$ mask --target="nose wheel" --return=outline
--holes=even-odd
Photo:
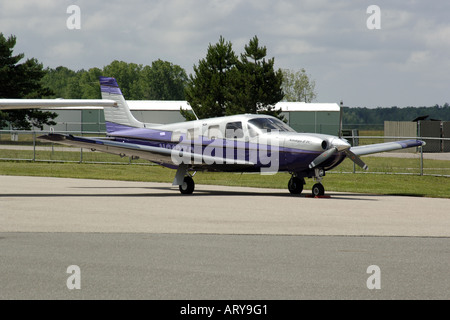
[[[325,190],[324,186],[320,183],[316,183],[313,187],[312,189],[312,193],[314,197],[320,196],[324,196],[325,192]]]
[[[313,171],[315,171],[315,175],[314,179],[315,179],[317,183],[312,187],[312,195],[315,197],[324,196],[325,194],[325,189],[321,182],[323,178],[325,175],[325,171],[322,169],[317,168]]]

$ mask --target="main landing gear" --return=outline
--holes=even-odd
[[[290,193],[293,194],[300,194],[302,193],[305,182],[304,178],[300,178],[296,176],[292,176],[290,180],[289,179],[288,188]]]
[[[188,167],[183,165],[178,168],[175,178],[173,182],[173,186],[179,186],[179,189],[182,194],[191,194],[194,192],[195,188],[195,184],[193,178],[192,178],[195,174],[195,172],[192,176],[188,171]]]
[[[314,178],[317,183],[312,187],[312,195],[315,197],[325,196],[325,189],[321,182],[323,178],[325,175],[325,171],[322,169],[315,169],[314,172]],[[288,189],[291,194],[301,194],[303,190],[303,188],[305,184],[305,180],[303,177],[299,177],[295,174],[293,174],[288,184]]]
[[[186,176],[185,178],[184,176],[183,182],[180,186],[179,184],[179,189],[182,194],[192,194],[195,188],[195,184],[193,178],[190,176]]]

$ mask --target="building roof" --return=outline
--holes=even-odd
[[[294,102],[280,102],[275,105],[276,109],[281,108],[281,110],[285,112],[294,111],[307,111],[338,112],[340,111],[340,106],[336,103],[316,103]]]

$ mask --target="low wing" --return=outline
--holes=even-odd
[[[408,148],[424,146],[426,142],[419,140],[402,140],[404,141],[391,142],[376,144],[360,146],[350,148],[351,152],[358,156],[377,153],[391,151]]]
[[[89,100],[83,99],[84,100],[78,99],[0,99],[0,110],[30,109],[49,109],[53,108],[74,107],[114,107],[118,104],[113,100],[107,100],[93,99]]]
[[[65,145],[89,149],[93,151],[99,151],[123,156],[134,157],[138,157],[168,167],[176,167],[183,163],[187,163],[189,168],[196,170],[201,170],[206,169],[210,171],[218,170],[222,172],[225,166],[231,171],[240,168],[244,169],[255,165],[254,163],[235,159],[224,159],[219,157],[197,154],[191,152],[180,150],[170,149],[159,147],[147,146],[139,144],[115,141],[114,138],[92,138],[78,137],[70,135],[52,134],[37,137],[39,139]]]

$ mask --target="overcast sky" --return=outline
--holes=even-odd
[[[16,53],[25,53],[27,58],[36,58],[47,67],[65,66],[74,70],[102,67],[116,60],[148,65],[154,60],[161,59],[181,66],[190,74],[194,64],[205,57],[208,45],[217,43],[221,35],[232,44],[236,53],[240,54],[251,38],[257,34],[261,45],[267,46],[269,58],[274,57],[277,68],[296,70],[305,69],[316,82],[317,102],[338,102],[342,99],[347,106],[385,107],[428,106],[450,102],[450,0],[343,1],[323,0],[146,0],[107,0],[0,0],[0,31],[6,36],[17,35]],[[69,29],[67,24],[73,25],[74,12],[66,13],[71,4],[80,7],[80,29]],[[380,9],[379,20],[373,11],[366,13],[369,5],[377,5]],[[366,24],[373,25],[380,21],[380,29],[369,29]]]

